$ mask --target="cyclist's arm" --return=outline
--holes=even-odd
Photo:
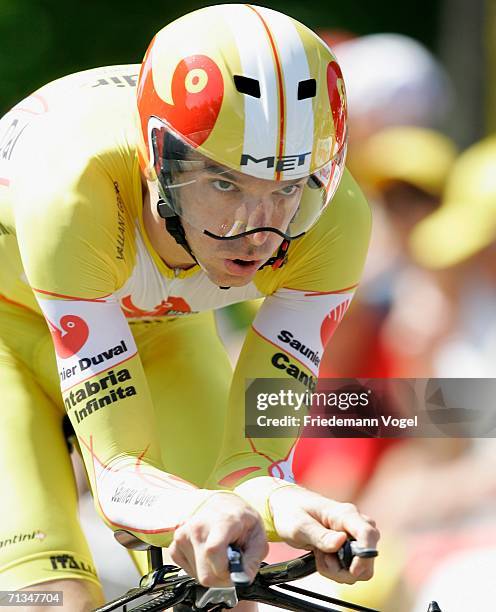
[[[125,281],[133,256],[134,220],[127,210],[116,208],[117,193],[114,182],[98,159],[89,159],[75,150],[73,158],[50,159],[50,151],[43,157],[34,146],[29,181],[21,175],[16,188],[15,203],[16,227],[25,273],[52,334],[57,354],[57,364],[64,403],[79,440],[98,511],[112,528],[125,528],[152,543],[165,545],[171,540],[173,529],[212,493],[201,490],[169,473],[162,460],[153,407],[143,368],[128,324],[113,293]],[[127,202],[131,201],[133,185],[127,186],[123,180],[119,185],[121,196]],[[125,234],[119,231],[123,223]]]
[[[257,378],[282,378],[302,381],[302,390],[313,387],[318,376],[319,364],[324,348],[347,310],[360,278],[368,247],[370,231],[370,212],[366,202],[350,175],[346,173],[334,200],[325,215],[305,238],[290,247],[289,262],[281,272],[280,286],[266,299],[247,335],[235,372],[230,394],[228,420],[221,457],[211,478],[211,486],[232,487],[261,512],[269,538],[276,539],[267,502],[272,491],[293,481],[292,464],[296,440],[285,438],[244,438],[244,397],[246,380]]]
[[[170,541],[173,531],[205,500],[214,493],[201,489],[167,471],[167,466],[162,462],[160,441],[157,436],[155,416],[146,378],[134,340],[118,302],[113,296],[91,300],[77,299],[47,299],[47,295],[38,291],[36,295],[52,333],[57,352],[57,364],[60,375],[63,400],[79,441],[98,511],[109,526],[115,529],[126,529],[146,541],[164,546]],[[66,338],[72,335],[74,341],[61,342],[60,333],[66,331]],[[80,346],[73,355],[71,350]]]

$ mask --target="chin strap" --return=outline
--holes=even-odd
[[[183,247],[198,265],[198,262],[191,249],[187,241],[183,227],[179,216],[175,215],[171,216],[170,214],[171,208],[164,202],[163,198],[159,198],[157,205],[157,211],[160,217],[164,219],[166,229],[171,236],[175,239],[176,243]]]

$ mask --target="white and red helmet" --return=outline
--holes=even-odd
[[[310,178],[299,205],[299,210],[286,234],[288,238],[301,235],[314,224],[335,193],[344,168],[347,134],[346,96],[341,70],[328,46],[312,31],[294,19],[271,9],[243,4],[224,4],[204,8],[184,16],[163,28],[153,39],[144,58],[138,82],[137,99],[142,140],[139,153],[142,170],[148,180],[158,180],[162,194],[167,188],[164,172],[164,158],[177,156],[178,146],[165,145],[168,137],[223,167],[254,177],[276,181]]]

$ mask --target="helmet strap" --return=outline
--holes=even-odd
[[[165,223],[166,229],[173,237],[179,245],[183,247],[194,260],[196,264],[200,265],[199,264],[188,243],[185,234],[181,221],[178,215],[174,216],[165,217]],[[225,290],[231,289],[227,286],[221,286],[218,288]]]
[[[196,264],[199,264],[187,241],[184,229],[182,225],[180,217],[177,215],[170,215],[171,208],[166,204],[162,198],[159,198],[157,205],[158,214],[164,219],[166,231],[175,239],[176,243],[185,249],[188,254],[192,257]]]
[[[280,246],[276,255],[268,259],[259,269],[260,270],[269,265],[275,270],[283,266],[287,261],[288,257],[287,253],[289,249],[290,244],[290,240],[283,240]]]

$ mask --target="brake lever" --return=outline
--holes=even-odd
[[[231,581],[233,582],[233,585],[241,587],[250,585],[251,581],[246,573],[245,574],[241,549],[234,545],[229,545],[227,549],[228,562]]]
[[[365,558],[373,558],[379,555],[376,548],[367,548],[358,546],[355,540],[348,538],[343,545],[337,552],[338,561],[342,569],[349,570],[354,557]]]

